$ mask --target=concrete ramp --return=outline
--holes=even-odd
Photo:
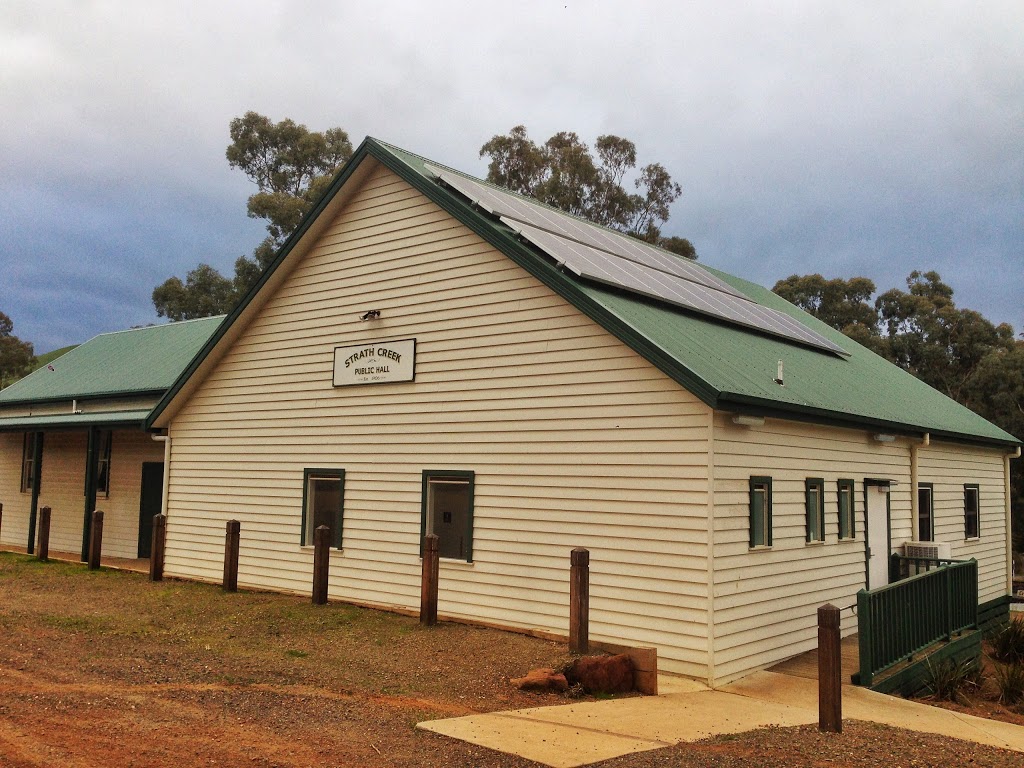
[[[732,693],[711,690],[693,681],[661,677],[658,682],[661,695],[517,710],[420,723],[417,727],[503,752],[517,755],[554,768],[572,768],[631,753],[661,748],[685,741],[694,741],[720,734],[741,732],[770,725],[790,726],[817,722],[817,713],[786,705],[766,706],[763,702]]]
[[[817,681],[770,672],[759,672],[715,691],[694,681],[666,676],[659,676],[660,695],[525,709],[422,722],[419,728],[525,758],[555,768],[572,768],[635,752],[646,751],[724,734],[744,732],[772,725],[783,727],[818,723]],[[848,685],[843,687],[843,717],[943,735],[1024,753],[1024,727],[966,715]]]

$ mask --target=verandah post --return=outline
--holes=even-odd
[[[421,584],[420,623],[426,626],[434,626],[437,622],[437,615],[439,584],[439,538],[436,534],[430,533],[424,536],[423,545]]]
[[[224,565],[223,574],[223,590],[231,592],[237,592],[237,584],[240,534],[240,522],[236,520],[229,520],[226,524]]]
[[[569,625],[569,652],[580,654],[588,653],[589,649],[589,550],[582,548],[575,548],[571,551]]]
[[[838,733],[842,732],[842,711],[840,609],[830,603],[818,608],[817,614],[818,626],[818,672],[819,694],[819,731]]]
[[[871,608],[871,599],[868,590],[861,589],[857,595],[857,610],[860,676],[859,677],[859,686],[870,687],[873,681],[873,666],[874,662],[872,650],[872,642],[873,624],[870,612]]]
[[[314,557],[312,595],[312,602],[316,605],[326,605],[328,600],[329,552],[331,531],[327,525],[321,525],[314,530]]]
[[[99,510],[94,510],[92,514],[92,520],[90,534],[88,556],[88,568],[91,570],[96,570],[100,568],[102,544],[104,512]]]
[[[51,507],[45,506],[39,510],[39,531],[38,554],[38,559],[44,562],[48,560],[48,546],[51,516]]]
[[[166,515],[162,514],[157,514],[153,518],[152,542],[151,549],[149,577],[151,581],[162,581],[163,577],[166,533]]]

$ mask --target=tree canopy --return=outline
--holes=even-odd
[[[651,163],[640,169],[632,185],[634,193],[624,186],[627,175],[637,167],[636,145],[630,140],[612,135],[599,136],[595,144],[596,157],[589,146],[574,132],[558,132],[540,146],[530,139],[524,126],[520,125],[511,129],[507,135],[495,135],[480,148],[480,156],[489,158],[487,180],[515,192],[533,197],[544,203],[691,258],[696,258],[695,250],[689,241],[680,237],[662,238],[661,227],[669,219],[671,203],[681,195],[681,189],[661,163]]]
[[[34,349],[31,343],[23,341],[13,334],[13,321],[4,313],[0,311],[0,390],[16,381],[31,371],[35,361]]]
[[[864,277],[856,277],[846,280],[839,278],[829,280],[818,274],[801,276],[793,275],[777,282],[773,289],[775,293],[862,344],[878,352],[882,352],[882,343],[879,331],[878,312],[870,301],[876,289],[874,282]]]
[[[828,280],[819,275],[791,276],[775,284],[774,292],[876,352],[917,377],[1017,437],[1024,438],[1024,341],[1016,339],[1011,325],[993,323],[976,311],[955,306],[953,287],[944,283],[937,272],[914,271],[906,278],[906,290],[892,288],[871,300],[875,290],[874,282],[864,277]],[[1018,548],[1024,545],[1024,467],[1016,461],[1012,464],[1012,497]]]
[[[248,198],[248,216],[266,220],[268,235],[256,248],[251,256],[242,255],[235,261],[233,278],[227,278],[209,264],[201,264],[187,273],[186,278],[172,277],[154,289],[152,299],[158,314],[175,321],[226,313],[251,287],[269,264],[277,250],[294,230],[341,166],[351,157],[353,149],[347,133],[342,128],[332,128],[317,133],[287,118],[277,123],[263,115],[249,110],[243,117],[232,119],[229,128],[231,142],[225,151],[229,166],[241,170],[257,187],[257,191]]]

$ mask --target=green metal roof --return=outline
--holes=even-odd
[[[223,316],[219,316],[102,334],[75,348],[0,392],[0,405],[47,402],[60,400],[162,393],[169,388],[221,323]]]
[[[362,162],[369,157],[383,164],[648,360],[710,406],[718,409],[754,412],[821,423],[913,433],[929,432],[942,437],[973,442],[1018,445],[1016,438],[764,288],[702,265],[759,304],[784,312],[841,346],[851,357],[843,358],[583,279],[560,270],[550,257],[518,238],[513,231],[434,179],[425,163],[465,176],[454,169],[368,137],[283,247],[254,288],[233,311],[153,411],[148,423],[152,424],[251,301]],[[784,385],[775,384],[779,361],[783,361]]]

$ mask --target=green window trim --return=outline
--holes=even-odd
[[[839,540],[856,539],[855,514],[855,482],[851,479],[839,479],[837,483],[837,498],[839,529]]]
[[[805,483],[806,530],[806,543],[825,542],[824,492],[824,480],[820,478],[806,478]]]
[[[766,548],[772,546],[772,478],[767,476],[751,476],[749,480],[749,547],[753,549],[761,547]]]
[[[979,484],[973,483],[964,484],[964,511],[965,539],[980,539],[980,488]]]
[[[309,505],[313,500],[310,494],[311,485],[315,481],[339,482],[337,508],[331,511],[332,518],[330,526],[331,532],[331,548],[342,550],[343,538],[343,521],[345,478],[345,470],[336,468],[304,468],[303,475],[302,522],[300,542],[302,546],[313,546],[313,535],[316,512]]]
[[[916,541],[934,541],[934,487],[932,483],[919,483],[916,491],[918,500],[917,518],[914,522],[913,530]]]
[[[464,527],[461,532],[455,529],[454,533],[461,534],[456,541],[440,534],[439,549],[440,557],[453,560],[462,560],[469,563],[473,563],[473,547],[475,492],[475,472],[468,470],[423,470],[421,490],[421,518],[419,552],[421,558],[423,553],[423,539],[428,532],[428,518],[436,511],[430,508],[435,492],[444,485],[452,486],[453,490],[466,496],[466,507],[456,512],[465,515]],[[452,523],[458,529],[453,517],[449,517]],[[436,529],[439,524],[430,520]]]

